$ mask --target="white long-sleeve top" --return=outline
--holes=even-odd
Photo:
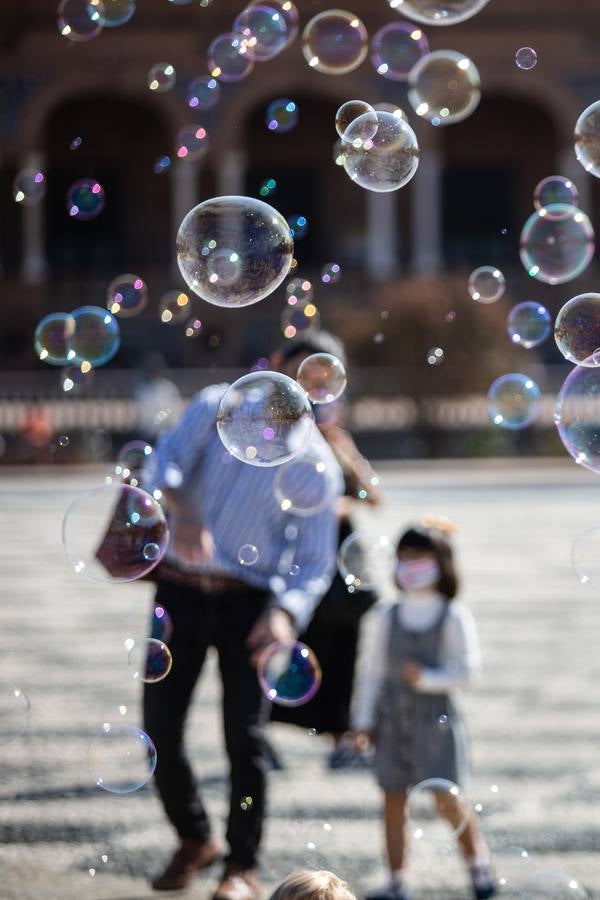
[[[393,616],[400,616],[402,626],[407,630],[419,632],[432,628],[438,619],[447,601],[436,593],[408,593],[403,595],[401,604],[398,600],[380,602],[374,609],[375,620],[364,666],[360,670],[353,706],[353,726],[355,730],[372,729],[376,723],[377,705],[386,672],[390,631]],[[435,668],[423,667],[420,679],[414,689],[426,693],[448,693],[455,689],[467,686],[481,667],[481,658],[477,628],[473,615],[467,606],[459,601],[452,601],[449,605],[441,634],[440,666]]]

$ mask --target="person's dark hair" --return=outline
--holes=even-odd
[[[346,366],[346,358],[343,343],[331,333],[323,330],[309,332],[288,341],[278,349],[283,362],[287,362],[298,354],[328,353],[336,357]]]
[[[452,547],[447,533],[439,528],[420,525],[415,525],[408,528],[399,539],[396,550],[398,554],[404,549],[408,549],[427,552],[434,556],[440,568],[440,577],[436,587],[440,594],[448,601],[453,600],[458,592],[459,584],[454,562]]]

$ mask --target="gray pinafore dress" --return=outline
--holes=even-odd
[[[386,673],[379,698],[375,738],[375,768],[378,782],[385,791],[403,792],[425,779],[442,778],[460,785],[464,784],[467,766],[467,740],[462,718],[448,693],[422,693],[412,688],[401,677],[401,663],[411,660],[426,667],[435,668],[440,666],[443,627],[448,613],[448,604],[444,604],[441,614],[432,627],[423,631],[410,631],[401,624],[401,603],[392,607],[386,614],[391,617],[387,655]]]

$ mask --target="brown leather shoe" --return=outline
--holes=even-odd
[[[260,887],[255,870],[241,868],[241,867],[229,864],[226,867],[222,880],[213,896],[213,900],[259,900],[261,893]]]
[[[191,839],[183,839],[164,872],[152,882],[152,887],[158,891],[172,891],[184,889],[192,882],[197,873],[206,868],[222,857],[223,853],[222,848],[213,840],[206,842],[201,842]]]

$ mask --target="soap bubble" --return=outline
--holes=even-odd
[[[294,101],[282,98],[276,100],[269,104],[266,110],[265,117],[266,123],[269,130],[284,133],[291,131],[297,125],[298,119],[298,108]]]
[[[383,102],[374,103],[373,109],[377,112],[387,112],[393,115],[397,118],[404,119],[408,119],[407,115],[397,103]]]
[[[293,242],[290,230],[284,218],[274,208],[255,198],[231,196],[210,199],[193,208],[185,217],[179,229],[177,240],[178,264],[184,279],[190,288],[206,301],[218,306],[231,307],[245,306],[258,302],[273,292],[285,278],[290,268],[293,256]]]
[[[524,900],[588,900],[588,894],[578,881],[569,874],[558,871],[547,871],[533,876],[523,887],[520,897]]]
[[[183,322],[189,315],[191,307],[189,295],[182,291],[178,290],[170,290],[163,295],[159,303],[159,316],[162,323],[169,324],[177,324]]]
[[[175,153],[178,158],[189,161],[195,161],[199,159],[207,152],[209,145],[209,139],[207,131],[203,126],[196,124],[190,124],[179,130],[176,136],[175,143]]]
[[[305,393],[295,381],[284,374],[267,371],[257,371],[241,377],[228,388],[221,400],[217,415],[217,430],[226,449],[237,459],[255,466],[274,466],[287,461],[302,452],[308,444],[312,431],[313,417],[309,401]]]
[[[243,566],[252,566],[258,561],[259,555],[258,549],[253,544],[243,544],[238,551],[238,561]]]
[[[60,382],[63,392],[67,393],[73,391],[77,392],[81,388],[86,387],[93,382],[94,375],[94,371],[89,363],[85,362],[78,365],[68,365],[61,370],[60,377]]]
[[[362,124],[362,129],[364,132],[361,139],[366,140],[373,138],[377,131],[378,123],[376,112],[374,108],[365,101],[359,100],[349,100],[340,106],[336,113],[335,126],[339,136],[343,138],[349,126],[361,116],[365,117]]]
[[[155,746],[149,736],[142,730],[130,725],[104,723],[101,729],[91,742],[88,751],[88,767],[97,785],[108,792],[120,794],[131,793],[142,787],[151,777],[156,767],[157,757]]]
[[[263,198],[269,197],[273,193],[274,193],[277,187],[277,183],[275,179],[269,178],[263,181],[259,189],[259,195]]]
[[[312,303],[303,303],[299,302],[295,305],[286,307],[281,316],[281,327],[283,335],[289,340],[299,335],[312,331],[318,330],[320,326],[320,316],[317,307]]]
[[[202,323],[197,317],[191,317],[187,322],[185,326],[184,333],[186,337],[190,338],[194,338],[199,336],[202,332]]]
[[[20,171],[15,178],[13,184],[13,197],[16,202],[23,206],[34,206],[42,200],[46,193],[46,180],[44,175],[40,170],[29,168]]]
[[[534,48],[528,47],[522,47],[515,53],[515,60],[517,67],[523,70],[531,70],[537,65],[538,59],[537,53]]]
[[[68,188],[66,204],[69,215],[73,218],[84,221],[93,219],[101,213],[105,204],[105,193],[103,187],[94,179],[84,178],[76,181]]]
[[[146,683],[156,683],[162,681],[170,673],[173,663],[173,659],[170,649],[163,641],[151,638],[135,641],[128,654],[128,665],[133,679]]]
[[[424,56],[414,67],[409,76],[409,86],[408,99],[416,113],[436,126],[452,124],[464,120],[476,109],[480,101],[480,78],[478,70],[471,60],[463,54],[452,50],[438,50]]]
[[[474,270],[469,277],[468,286],[469,293],[473,299],[482,304],[489,304],[497,301],[504,295],[505,289],[505,279],[503,274],[498,268],[491,266],[483,266]]]
[[[576,575],[582,584],[598,584],[600,580],[600,527],[596,526],[588,529],[578,535],[573,544],[571,554],[571,562]]]
[[[594,472],[600,472],[600,366],[593,367],[589,365],[575,367],[567,377],[558,396],[555,413],[555,421],[561,441],[576,463],[580,464]]]
[[[256,3],[245,8],[236,18],[232,30],[243,42],[246,52],[256,61],[267,61],[278,55],[288,45],[288,28],[286,20],[282,13],[266,1],[264,4]]]
[[[354,532],[345,539],[340,546],[338,553],[338,569],[347,586],[357,590],[368,590],[374,588],[381,578],[391,574],[395,554],[393,546],[388,537],[384,535],[361,533]]]
[[[296,240],[300,240],[306,236],[309,229],[307,216],[296,213],[291,215],[287,219],[287,223],[293,239]]]
[[[416,63],[429,52],[429,43],[422,30],[408,23],[397,22],[388,24],[377,31],[371,42],[371,61],[377,73],[388,79],[399,81],[405,81]]]
[[[100,24],[105,27],[117,27],[127,23],[135,14],[136,6],[135,0],[88,0],[89,11],[90,15],[98,14]]]
[[[576,185],[568,178],[561,176],[550,176],[541,180],[536,186],[534,193],[534,205],[536,209],[540,210],[556,204],[562,204],[571,207],[575,207],[578,205],[579,195]]]
[[[261,6],[266,6],[280,14],[285,22],[286,28],[286,46],[289,46],[297,38],[299,27],[299,16],[298,11],[292,0],[252,0],[248,7]]]
[[[425,24],[439,26],[447,26],[463,21],[472,17],[482,10],[490,0],[388,0],[389,6],[401,14],[412,20]]]
[[[218,102],[220,97],[221,89],[217,80],[209,76],[199,76],[191,81],[187,90],[187,101],[190,108],[204,111],[213,108]]]
[[[349,177],[361,187],[376,192],[386,192],[396,190],[408,183],[416,172],[419,161],[419,149],[415,133],[406,121],[386,112],[379,111],[375,113],[377,120],[377,130],[373,137],[365,139],[365,134],[371,130],[371,113],[364,114],[349,125],[344,135],[342,150],[344,168]]]
[[[332,284],[338,282],[341,277],[341,268],[339,264],[334,262],[330,262],[325,264],[322,268],[321,273],[321,281],[325,284]]]
[[[167,522],[159,502],[140,488],[118,483],[109,483],[79,495],[68,507],[63,521],[62,536],[65,553],[76,572],[94,581],[111,582],[128,582],[143,576],[152,570],[165,552],[169,537]],[[158,544],[159,554],[148,560],[143,551],[149,544]]]
[[[428,350],[426,358],[428,364],[432,366],[437,366],[442,364],[444,360],[445,356],[443,348],[437,347],[433,347]]]
[[[107,309],[114,315],[118,315],[122,318],[132,317],[138,314],[146,307],[148,300],[148,292],[145,282],[138,275],[127,273],[116,277],[109,286],[107,293]]]
[[[104,364],[114,357],[120,347],[120,329],[117,321],[111,313],[99,307],[86,306],[73,310],[72,317],[75,324],[70,343],[70,350],[74,353],[70,357],[74,362],[87,363],[96,367]]]
[[[338,399],[346,388],[347,380],[346,371],[342,362],[336,357],[328,353],[314,353],[303,360],[298,369],[296,379],[301,386],[306,392],[311,402],[316,404],[329,403]]]
[[[542,343],[549,335],[552,323],[550,314],[544,306],[536,302],[526,301],[514,306],[509,312],[507,322],[508,333],[513,343],[528,349],[535,347]]]
[[[493,422],[500,427],[511,430],[516,430],[526,427],[534,421],[538,414],[540,405],[541,395],[539,387],[529,376],[518,373],[511,373],[502,376],[495,380],[489,389],[487,397],[489,415]]]
[[[587,107],[580,115],[575,126],[575,153],[578,160],[586,171],[595,176],[600,178],[600,99]]]
[[[302,48],[304,56],[310,67],[325,74],[336,75],[343,75],[357,68],[366,57],[368,46],[368,33],[362,21],[352,13],[342,10],[334,9],[321,12],[312,18],[305,26],[302,37]]]
[[[497,883],[500,888],[509,890],[514,893],[520,890],[530,874],[531,868],[531,857],[526,849],[519,847],[505,847],[494,851],[494,865]]]
[[[21,688],[11,683],[0,682],[0,745],[7,744],[24,736],[28,729],[29,723],[29,700]]]
[[[250,74],[254,67],[254,59],[246,49],[243,39],[238,35],[233,33],[221,34],[212,41],[207,50],[207,62],[210,75],[224,82],[231,83],[242,80]]]
[[[153,454],[153,448],[148,442],[141,440],[134,440],[128,442],[121,447],[117,455],[117,461],[115,467],[115,474],[125,483],[131,483],[131,479],[136,479],[139,481],[142,477],[143,472]]]
[[[293,306],[300,304],[310,303],[313,298],[314,292],[312,284],[308,279],[296,277],[291,279],[287,282],[285,290],[286,294],[286,298],[289,305]]]
[[[157,158],[154,164],[153,169],[154,174],[161,174],[169,169],[171,165],[171,158],[166,155]]]
[[[440,850],[450,846],[454,839],[463,833],[469,822],[470,806],[461,788],[452,781],[441,778],[431,778],[420,782],[409,790],[406,801],[409,833],[416,842]],[[447,817],[452,816],[452,823]]]
[[[278,467],[273,486],[275,499],[282,511],[300,517],[305,517],[313,515],[325,508],[331,501],[338,489],[337,471],[315,451],[309,448],[301,455]]]
[[[75,42],[83,42],[95,38],[102,30],[101,17],[105,11],[102,2],[96,2],[93,8],[88,0],[61,0],[58,9],[58,30],[63,37]]]
[[[600,366],[600,294],[594,293],[585,293],[574,297],[562,306],[556,318],[554,330],[555,339],[558,347],[565,359],[578,365],[587,366]]]
[[[540,281],[551,284],[565,283],[577,277],[586,269],[593,257],[595,248],[595,237],[592,225],[587,215],[576,207],[563,204],[552,204],[532,214],[523,227],[520,238],[520,254],[521,260],[528,274]]]
[[[167,609],[159,604],[155,604],[152,614],[150,632],[150,637],[159,641],[168,642],[171,637],[173,629],[172,621]]]
[[[159,62],[152,66],[149,71],[147,79],[148,87],[151,91],[158,93],[164,93],[171,90],[176,85],[176,72],[175,68],[171,63],[165,62]]]
[[[36,328],[34,335],[34,344],[35,350],[40,360],[52,365],[63,366],[76,355],[71,347],[71,342],[75,329],[75,320],[71,314],[60,312],[47,314],[41,319]]]
[[[321,668],[313,651],[305,644],[291,640],[273,643],[264,650],[258,661],[257,672],[260,685],[267,699],[278,705],[290,707],[299,706],[309,701],[318,691],[321,681]]]

